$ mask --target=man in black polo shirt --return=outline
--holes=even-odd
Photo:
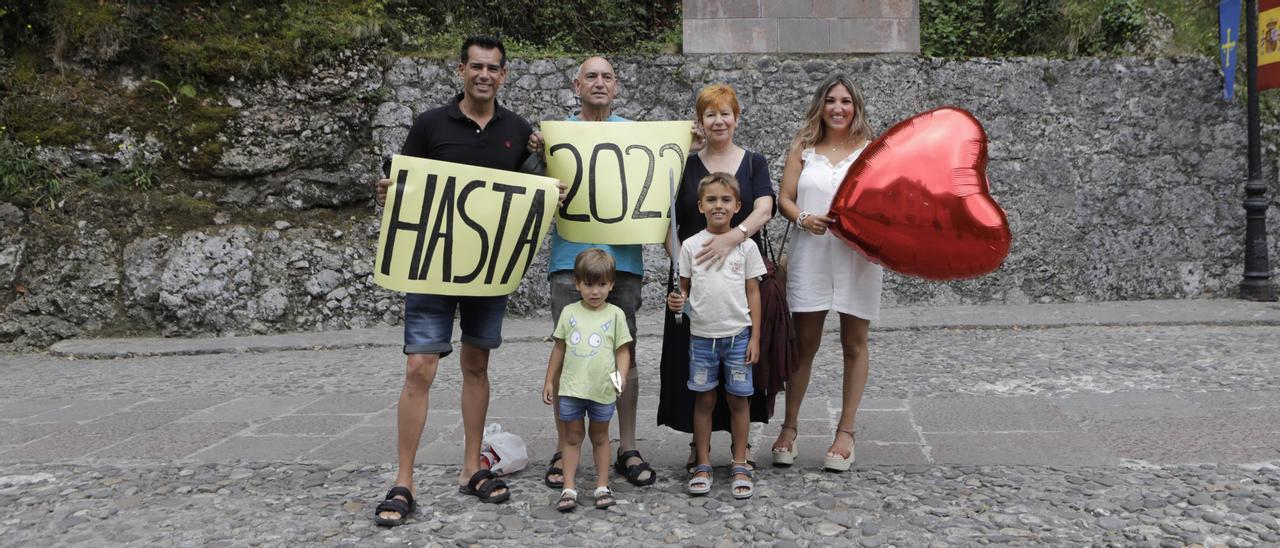
[[[508,486],[481,464],[480,448],[489,399],[488,360],[490,350],[499,346],[507,297],[463,297],[407,293],[404,310],[404,352],[407,356],[406,374],[397,409],[398,443],[398,471],[395,484],[375,512],[375,521],[382,525],[399,525],[413,510],[413,468],[421,435],[426,422],[429,392],[440,359],[452,352],[451,341],[455,311],[459,311],[462,331],[460,361],[463,375],[461,403],[465,434],[463,470],[459,478],[460,491],[494,504],[509,499]],[[527,145],[532,129],[523,118],[497,104],[496,94],[506,76],[505,49],[500,41],[487,37],[470,37],[463,43],[459,68],[464,90],[447,104],[421,114],[413,123],[400,154],[517,172],[529,155]],[[378,183],[377,202],[383,206],[390,180],[384,179]]]

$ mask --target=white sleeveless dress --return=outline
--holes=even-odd
[[[803,229],[793,228],[788,254],[787,289],[788,304],[792,312],[809,312],[830,310],[872,321],[879,320],[883,268],[868,260],[829,231],[822,235],[815,235]],[[800,210],[822,215],[827,215],[834,196],[850,167],[865,147],[856,150],[833,166],[828,159],[811,148],[802,151],[803,169],[799,177],[796,202]]]

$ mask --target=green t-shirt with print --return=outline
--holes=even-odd
[[[598,310],[590,310],[579,301],[568,305],[562,310],[553,337],[565,341],[566,349],[559,384],[559,395],[585,399],[604,404],[614,403],[617,395],[608,376],[615,370],[616,349],[632,341],[623,311],[615,305],[607,303]]]

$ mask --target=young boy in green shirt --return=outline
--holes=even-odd
[[[564,487],[556,506],[561,511],[572,511],[577,505],[575,478],[584,434],[583,417],[588,416],[590,425],[585,430],[591,441],[597,473],[597,486],[594,492],[595,507],[601,509],[611,507],[616,502],[608,485],[610,449],[609,427],[618,394],[623,388],[630,362],[628,343],[632,340],[623,310],[605,301],[615,280],[615,264],[613,258],[601,249],[593,248],[582,252],[576,257],[574,271],[575,286],[583,299],[565,306],[558,319],[554,334],[555,344],[548,365],[543,391],[543,403],[555,405],[559,419],[566,427],[563,461]]]

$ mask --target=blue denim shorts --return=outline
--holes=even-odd
[[[615,409],[615,404],[603,404],[591,400],[567,396],[559,396],[559,419],[566,422],[579,421],[587,414],[591,422],[610,422]]]
[[[736,335],[720,338],[706,338],[692,335],[690,341],[689,379],[687,385],[689,390],[696,392],[705,392],[715,389],[720,382],[719,374],[722,365],[726,374],[724,384],[726,392],[735,396],[751,396],[754,392],[752,371],[753,366],[746,363],[745,359],[751,335],[751,328],[747,327]]]
[[[508,297],[469,297],[417,294],[406,294],[404,312],[404,354],[438,354],[442,358],[453,352],[451,344],[455,312],[460,318],[462,335],[460,341],[479,348],[495,349],[502,343],[502,325]]]

